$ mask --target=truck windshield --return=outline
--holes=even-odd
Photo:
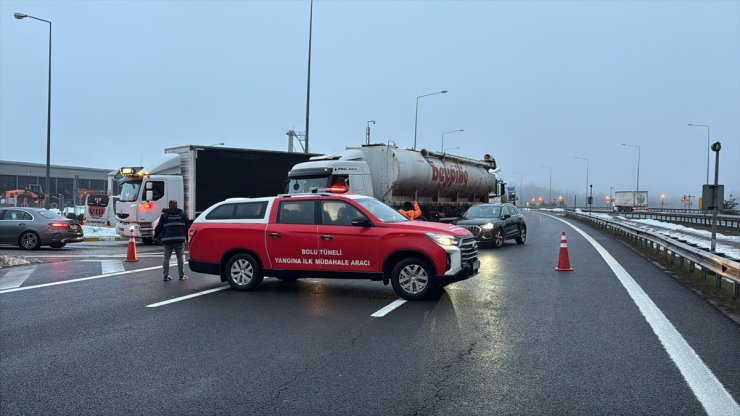
[[[322,176],[320,177],[292,178],[290,180],[289,179],[287,193],[307,193],[311,191],[311,188],[329,188],[329,176]]]
[[[372,198],[361,198],[356,200],[356,202],[365,208],[382,221],[387,223],[409,221],[407,218],[391,207],[380,201]]]
[[[136,201],[138,196],[141,185],[141,182],[127,182],[122,185],[119,201],[126,202]]]

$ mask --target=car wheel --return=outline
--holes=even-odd
[[[26,250],[34,250],[40,248],[40,238],[36,233],[31,231],[27,231],[22,234],[19,239],[19,247]]]
[[[236,254],[229,259],[226,269],[226,280],[233,289],[245,291],[253,290],[262,282],[263,278],[260,266],[256,260],[249,254]]]
[[[526,242],[527,232],[527,231],[526,227],[521,227],[519,231],[519,235],[515,240],[517,244],[523,244]]]
[[[59,249],[65,247],[66,243],[62,242],[58,243],[54,243],[50,244],[50,247],[57,249]]]
[[[427,262],[417,258],[409,258],[399,262],[394,268],[391,275],[391,282],[395,292],[403,299],[412,300],[418,300],[426,298],[434,292],[435,288],[435,279],[430,267]]]
[[[501,228],[497,228],[494,233],[493,239],[492,241],[493,245],[495,248],[499,248],[503,246],[504,238],[503,234],[503,230]]]

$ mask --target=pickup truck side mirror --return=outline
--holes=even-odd
[[[351,222],[352,226],[370,227],[373,225],[371,221],[368,218],[364,217],[354,217]]]
[[[504,220],[512,217],[511,216],[510,214],[509,214],[504,214],[503,217]]]

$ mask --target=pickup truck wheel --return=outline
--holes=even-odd
[[[391,282],[395,292],[403,299],[412,300],[419,300],[427,297],[434,292],[435,287],[434,276],[429,265],[425,261],[415,258],[410,258],[400,261],[394,268],[391,275]]]
[[[233,289],[245,291],[253,290],[262,282],[263,278],[259,265],[255,259],[250,255],[246,254],[236,254],[229,259],[226,269],[226,278],[229,284]]]
[[[521,227],[519,231],[519,235],[515,240],[517,244],[524,244],[526,240],[527,235],[527,231],[526,227]]]
[[[494,236],[492,241],[493,245],[495,248],[499,248],[503,246],[504,238],[503,234],[503,230],[501,228],[497,228],[494,233]]]

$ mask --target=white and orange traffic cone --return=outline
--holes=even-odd
[[[136,243],[134,235],[133,226],[130,230],[130,238],[129,240],[127,256],[125,261],[128,262],[138,262],[139,260],[137,256],[136,247]]]
[[[558,266],[554,269],[557,271],[574,271],[570,264],[567,246],[566,236],[565,232],[562,232],[561,237],[560,249],[559,256]]]

